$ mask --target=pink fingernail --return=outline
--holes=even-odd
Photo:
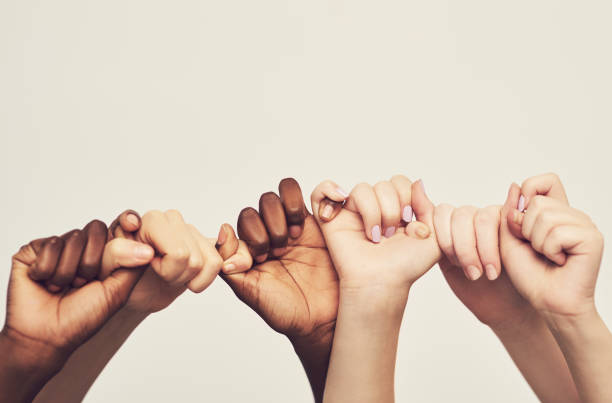
[[[411,222],[413,217],[413,210],[411,206],[405,206],[403,210],[402,217],[403,221],[407,223]]]
[[[376,243],[379,243],[381,239],[381,229],[379,225],[375,225],[372,229],[372,241]]]
[[[339,187],[336,189],[337,193],[338,193],[345,198],[347,198],[349,195],[345,190]]]
[[[524,212],[525,208],[525,199],[523,195],[521,195],[519,199],[517,208],[520,212]]]
[[[424,193],[426,193],[424,184],[422,179],[419,180],[419,181],[421,188],[422,189]]]
[[[396,228],[393,226],[394,227],[390,227],[385,230],[385,237],[388,238],[392,237],[395,233],[396,232]]]
[[[323,209],[321,216],[326,219],[330,219],[333,213],[333,208],[330,204],[326,204]]]
[[[236,269],[236,268],[235,264],[231,263],[227,263],[227,264],[223,266],[223,270],[224,272],[229,274]]]

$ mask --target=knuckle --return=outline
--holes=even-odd
[[[170,209],[165,212],[166,216],[182,220],[183,218],[182,214],[177,210],[175,209]]]
[[[174,260],[181,261],[187,261],[190,257],[190,252],[188,248],[184,246],[179,246],[174,249],[167,254]]]
[[[362,192],[371,188],[371,187],[368,183],[362,182],[354,186],[352,193],[355,193]]]
[[[535,209],[543,208],[541,207],[545,204],[546,198],[546,197],[541,195],[537,195],[533,197],[530,207],[537,208]]]
[[[407,184],[411,184],[412,182],[409,178],[404,175],[398,174],[391,176],[391,182],[397,181],[406,182]]]
[[[163,213],[159,210],[150,210],[143,215],[142,218],[143,223],[152,221],[160,219],[163,215]]]
[[[196,269],[201,269],[204,265],[204,261],[202,257],[198,255],[194,254],[190,256],[188,264],[189,268]]]

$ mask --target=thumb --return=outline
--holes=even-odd
[[[116,238],[107,243],[104,250],[100,275],[103,287],[105,288],[109,306],[109,311],[113,313],[120,309],[128,299],[131,292],[136,284],[140,279],[146,268],[154,256],[154,250],[148,245],[126,239]]]

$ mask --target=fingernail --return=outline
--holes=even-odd
[[[127,221],[131,224],[135,226],[137,226],[139,225],[139,221],[138,217],[133,214],[128,214],[127,217]]]
[[[513,214],[513,220],[515,224],[521,225],[522,223],[522,213],[518,211],[514,211]]]
[[[467,271],[468,276],[470,280],[474,281],[481,277],[482,272],[475,266],[471,265],[472,266],[468,266]]]
[[[223,271],[226,273],[230,273],[236,269],[236,268],[235,264],[231,263],[228,263],[223,266]]]
[[[299,237],[301,235],[302,231],[301,227],[298,225],[291,225],[289,228],[289,232],[291,237],[295,239]]]
[[[149,259],[153,256],[153,252],[152,248],[142,245],[138,246],[136,246],[134,252],[136,258],[146,260],[144,259]]]
[[[422,189],[424,193],[426,193],[424,184],[422,179],[419,179],[419,181],[421,188]]]
[[[333,207],[330,204],[326,204],[322,212],[321,216],[326,219],[330,219],[332,215],[333,211]]]
[[[498,274],[495,266],[491,264],[487,264],[485,267],[486,275],[488,279],[492,281],[496,279],[498,276]]]
[[[217,246],[221,246],[222,245],[226,242],[227,238],[227,234],[223,225],[220,229],[217,240]]]
[[[517,208],[521,213],[524,212],[525,206],[525,199],[523,195],[521,195],[519,199]]]
[[[381,230],[379,225],[375,225],[372,229],[372,241],[376,243],[379,243],[381,239]]]
[[[59,292],[61,289],[62,288],[58,286],[53,284],[49,284],[47,287],[50,292],[55,293]]]
[[[423,226],[419,226],[415,231],[418,236],[422,239],[425,239],[429,237],[430,233],[429,229],[427,227]]]
[[[411,206],[405,206],[403,210],[402,217],[403,221],[407,223],[412,222],[413,210]]]
[[[266,261],[267,257],[267,254],[263,254],[255,257],[255,261],[258,263],[262,263]]]
[[[388,228],[387,228],[384,235],[386,238],[390,238],[391,237],[395,234],[396,230],[397,229],[393,226]]]
[[[336,189],[337,193],[338,193],[345,198],[347,198],[349,195],[345,190],[339,187]]]

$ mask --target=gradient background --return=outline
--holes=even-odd
[[[98,217],[110,222],[121,210],[178,209],[205,234],[214,237],[223,221],[234,224],[241,207],[256,206],[260,193],[275,189],[280,178],[292,175],[300,181],[306,196],[321,179],[332,178],[348,189],[360,181],[374,182],[402,172],[413,179],[423,178],[431,198],[437,203],[484,205],[503,202],[509,184],[546,171],[556,171],[564,181],[572,204],[590,214],[605,235],[612,233],[611,190],[612,80],[611,1],[394,1],[328,0],[122,1],[60,0],[53,2],[6,0],[0,1],[0,183],[3,193],[0,241],[0,300],[5,298],[11,255],[32,238],[65,232]],[[311,402],[310,391],[300,363],[285,338],[275,333],[219,280],[201,295],[185,294],[167,309],[150,317],[140,326],[93,386],[86,402],[132,401]],[[491,331],[480,323],[455,298],[436,267],[412,288],[401,334],[396,377],[398,401],[530,402],[536,399]],[[612,276],[606,255],[599,280],[597,302],[603,317],[612,325]]]

